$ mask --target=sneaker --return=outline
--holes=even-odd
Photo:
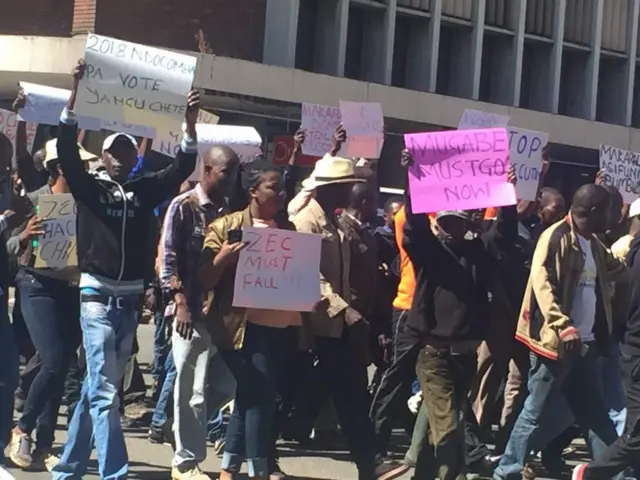
[[[572,474],[572,480],[582,480],[584,475],[584,470],[586,469],[587,465],[588,464],[580,464],[575,467],[574,468]]]
[[[409,465],[402,463],[397,463],[381,463],[376,466],[374,472],[374,476],[376,480],[391,480],[403,475],[410,469]]]
[[[213,447],[215,454],[219,456],[223,453],[225,445],[225,439],[223,438],[217,438],[213,443]]]
[[[162,427],[151,425],[148,432],[148,438],[149,442],[156,444],[164,444],[165,440],[164,431]]]
[[[60,462],[60,458],[57,456],[52,454],[47,450],[35,450],[32,454],[32,460],[31,470],[52,472],[54,467]]]
[[[23,469],[27,469],[31,467],[33,460],[31,454],[31,446],[32,442],[31,437],[15,429],[11,432],[10,449],[10,459],[15,465]]]
[[[202,472],[202,470],[197,466],[191,469],[184,472],[181,472],[177,467],[173,467],[171,475],[172,480],[212,480],[209,476]]]

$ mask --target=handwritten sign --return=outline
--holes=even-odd
[[[175,52],[133,43],[89,33],[85,48],[85,56],[86,68],[84,77],[80,82],[76,104],[76,113],[83,115],[130,124],[154,127],[180,125],[183,121],[187,105],[186,97],[192,85],[197,59],[194,57]]]
[[[458,126],[458,130],[477,129],[483,129],[507,127],[510,120],[509,116],[469,109],[465,109]]]
[[[640,153],[629,151],[615,147],[605,145],[601,145],[599,158],[600,162],[600,168],[605,172],[604,179],[605,184],[616,188],[621,193],[624,203],[629,204],[640,197]]]
[[[370,159],[379,159],[384,140],[384,122],[381,105],[378,103],[363,103],[340,101],[340,109],[342,117],[342,123],[347,133],[347,155],[350,157],[360,157]]]
[[[496,129],[431,132],[405,135],[405,143],[415,161],[409,171],[409,182],[414,211],[418,213],[435,212],[441,210],[463,210],[516,204],[515,188],[507,180],[509,165],[509,142],[507,131],[503,128]]]
[[[16,153],[16,141],[17,127],[20,120],[16,113],[8,110],[0,109],[0,133],[4,134],[10,141],[13,147],[14,157]],[[27,151],[32,152],[38,125],[37,123],[26,123],[27,145]]]
[[[58,269],[77,266],[76,233],[76,223],[77,207],[72,194],[54,194],[50,195],[41,195],[38,199],[38,215],[44,219],[44,234],[39,237],[36,252],[35,268],[51,268]]]
[[[240,253],[236,273],[233,306],[240,307],[294,311],[311,311],[320,298],[319,268],[322,236],[268,228],[254,228],[244,227],[243,232],[243,241],[249,243]]]
[[[543,162],[542,155],[543,148],[547,145],[549,136],[547,133],[527,130],[512,127],[508,129],[509,136],[510,162],[514,167],[517,178],[516,192],[519,199],[533,201],[536,199]]]
[[[189,180],[196,181],[200,179],[202,174],[202,155],[215,145],[226,145],[234,150],[242,163],[248,163],[254,160],[256,156],[260,155],[262,140],[258,132],[253,127],[243,126],[197,124],[196,129],[198,140],[198,159],[196,168]],[[183,135],[183,131],[170,131],[162,137],[155,137],[152,146],[152,150],[174,158],[179,150]]]
[[[341,110],[337,107],[306,103],[302,103],[301,126],[306,132],[305,141],[302,146],[303,154],[319,157],[322,157],[331,150],[334,133],[342,121]],[[338,155],[346,155],[344,145]]]
[[[60,116],[62,111],[65,107],[71,94],[70,90],[62,89],[46,86],[25,82],[20,82],[20,86],[23,90],[26,97],[25,106],[19,112],[20,117],[25,121],[48,125],[58,125],[60,121]],[[79,128],[98,132],[101,128],[101,122],[98,118],[88,117],[79,114],[77,117]]]

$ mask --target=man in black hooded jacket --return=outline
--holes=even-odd
[[[77,255],[81,276],[80,281],[81,323],[87,368],[81,397],[68,430],[68,438],[60,462],[53,470],[53,479],[79,478],[84,475],[93,442],[96,446],[100,478],[126,478],[129,469],[126,448],[120,425],[118,387],[132,348],[144,286],[149,270],[147,233],[155,222],[154,209],[175,192],[194,170],[197,156],[197,140],[195,128],[200,102],[197,90],[189,93],[185,110],[185,134],[174,162],[159,172],[143,172],[128,178],[137,161],[137,144],[133,137],[119,132],[107,137],[103,144],[102,159],[106,169],[95,176],[86,171],[80,158],[77,142],[77,122],[74,111],[79,84],[85,72],[85,63],[81,58],[74,69],[72,93],[61,116],[57,143],[60,167],[77,204]]]

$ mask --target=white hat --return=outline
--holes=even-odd
[[[640,199],[637,199],[631,203],[629,210],[629,217],[632,218],[637,216],[640,215]]]
[[[102,149],[103,151],[108,150],[119,137],[124,137],[129,140],[135,149],[138,150],[138,146],[137,142],[134,137],[128,134],[122,133],[115,133],[110,135],[104,140]]]
[[[45,158],[43,164],[46,167],[48,163],[57,159],[58,159],[57,139],[53,139],[46,142],[45,147]],[[86,161],[92,161],[98,159],[97,155],[94,154],[84,149],[81,144],[78,143],[78,149],[81,160]]]
[[[344,183],[357,183],[366,181],[355,177],[353,163],[351,160],[326,154],[323,158],[317,161],[310,177],[303,181],[302,185],[305,190],[312,190],[318,187],[331,184]]]

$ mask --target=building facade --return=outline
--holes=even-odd
[[[195,85],[205,91],[205,105],[220,114],[222,123],[255,125],[273,150],[274,139],[295,131],[299,123],[301,102],[337,105],[338,100],[373,101],[382,103],[389,135],[379,164],[390,186],[400,186],[401,178],[395,158],[402,144],[401,133],[456,127],[464,108],[510,115],[512,126],[550,132],[553,161],[550,179],[567,192],[592,179],[598,165],[598,145],[602,143],[640,152],[640,93],[637,88],[640,0],[233,0],[135,0],[33,0],[22,2],[0,0],[0,98],[9,101],[15,94],[16,82],[22,80],[68,88],[68,71],[82,53],[85,33],[90,31],[130,41],[193,52],[200,56]]]

